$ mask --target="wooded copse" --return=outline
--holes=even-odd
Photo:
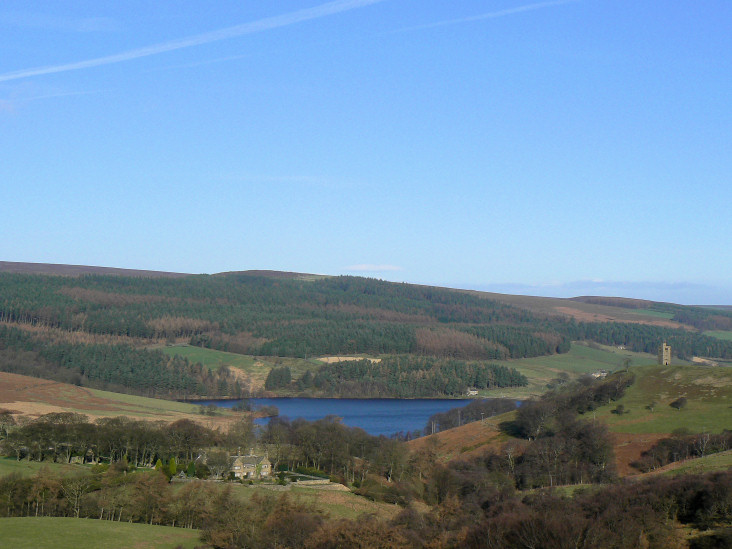
[[[321,366],[313,377],[312,385],[330,396],[383,396],[399,398],[432,396],[439,395],[451,396],[464,395],[469,387],[481,389],[524,386],[528,384],[527,378],[512,368],[488,363],[442,360],[426,357],[400,356],[398,357],[387,357],[377,362],[366,359],[357,361],[347,361]]]

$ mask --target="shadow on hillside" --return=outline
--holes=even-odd
[[[498,427],[500,431],[510,436],[517,438],[522,438],[523,434],[516,421],[514,419],[509,421],[504,421],[499,423]]]

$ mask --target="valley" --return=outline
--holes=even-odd
[[[596,505],[587,494],[595,494],[608,517],[613,516],[617,491],[643,502],[648,489],[679,502],[682,481],[693,483],[700,495],[712,482],[727,487],[732,401],[732,343],[727,326],[732,316],[728,310],[609,298],[562,299],[486,294],[349,277],[329,277],[267,272],[177,276],[75,269],[22,269],[0,275],[0,371],[0,496],[1,530],[40,547],[55,545],[74,517],[123,516],[132,521],[128,535],[161,547],[203,542],[212,547],[227,547],[224,537],[234,535],[244,546],[253,539],[330,548],[358,531],[358,541],[388,539],[388,547],[462,547],[486,528],[512,540],[511,515],[501,511],[476,523],[466,520],[488,504],[535,516],[537,496],[548,504],[542,513]],[[347,425],[347,407],[354,396],[365,410],[379,402],[441,404],[418,418],[414,432],[367,431]],[[305,421],[281,412],[267,423],[255,424],[256,411],[244,407],[211,406],[207,398],[225,402],[256,397],[276,406],[281,398],[328,399],[328,412]],[[228,463],[246,450],[269,458],[274,474],[245,481],[229,475]],[[726,518],[716,522],[653,515],[659,547],[676,537],[664,524],[722,532]],[[81,533],[100,539],[119,534],[118,522],[101,520]],[[671,365],[657,365],[656,349],[664,341],[673,347]],[[56,536],[50,543],[29,533],[33,519]],[[487,412],[444,410],[465,405],[468,394]],[[388,426],[404,409],[379,412]],[[583,525],[579,510],[576,528],[604,528],[603,522]],[[253,517],[249,533],[236,529],[245,517]]]

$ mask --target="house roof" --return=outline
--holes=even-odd
[[[238,461],[241,465],[248,466],[255,466],[267,460],[266,456],[260,456],[252,455],[242,456],[236,455],[238,456],[231,456],[231,460],[232,464]]]

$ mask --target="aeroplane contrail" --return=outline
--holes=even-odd
[[[547,1],[535,3],[489,12],[467,17],[436,22],[407,28],[401,30],[418,30],[469,22],[498,18],[515,14],[537,10],[582,1],[580,0],[551,0]]]
[[[283,27],[348,11],[385,1],[386,0],[337,0],[317,6],[230,27],[177,40],[128,51],[113,55],[71,63],[51,66],[39,67],[0,74],[0,82],[4,82],[43,75],[78,70],[133,60],[166,52],[186,48]]]

